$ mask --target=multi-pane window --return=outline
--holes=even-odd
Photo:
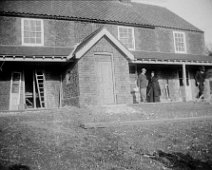
[[[185,34],[184,32],[180,32],[174,31],[173,33],[174,37],[174,41],[175,51],[177,53],[186,53],[186,47]]]
[[[44,42],[44,35],[43,24],[43,20],[39,19],[27,19],[23,18],[22,21],[22,45],[31,46],[43,46]]]
[[[118,29],[118,37],[119,41],[129,49],[131,50],[135,50],[135,44],[134,33],[134,29],[131,27],[125,27],[119,26]]]

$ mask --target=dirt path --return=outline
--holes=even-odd
[[[174,118],[173,119],[167,118],[158,119],[144,120],[125,121],[121,121],[105,122],[89,123],[85,123],[81,125],[81,127],[86,129],[91,128],[104,128],[109,127],[126,126],[132,126],[142,124],[153,124],[165,122],[169,122],[186,121],[201,120],[205,120],[212,119],[212,116],[199,116],[197,117],[190,117]]]

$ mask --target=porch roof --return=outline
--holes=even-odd
[[[66,62],[67,60],[67,56],[72,52],[73,48],[52,47],[38,47],[14,46],[0,46],[0,60],[9,61],[49,61]]]
[[[78,44],[78,48],[70,47],[71,48],[55,47],[37,47],[15,46],[0,46],[0,61],[28,61],[49,62],[67,62],[71,58],[70,55],[72,55],[77,52],[79,47],[84,49],[84,45],[87,44],[87,39],[80,44]],[[174,64],[181,64],[187,62],[185,63],[192,64],[203,64],[203,65],[207,64],[212,65],[212,57],[204,55],[184,54],[170,53],[160,52],[138,51],[131,51],[128,53],[132,55],[134,57],[128,57],[134,62],[138,62],[154,64],[159,64],[163,62],[168,64],[172,62]],[[98,33],[102,31],[98,31]],[[90,40],[89,36],[88,40]],[[96,31],[95,34],[93,35],[96,35]]]
[[[156,52],[138,51],[134,51],[132,52],[134,56],[137,61],[141,61],[146,62],[144,61],[153,62],[172,62],[181,63],[183,62],[199,64],[201,63],[205,64],[206,63],[212,64],[212,58],[211,56],[203,55],[185,54],[170,53],[160,52]]]

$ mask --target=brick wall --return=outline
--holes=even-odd
[[[168,72],[163,69],[159,70],[158,71],[159,77],[158,75],[159,81],[159,82],[161,90],[161,102],[170,101],[182,101],[182,98],[181,93],[179,80],[178,71],[173,69],[168,68],[167,70],[169,70]]]
[[[203,37],[202,33],[198,33],[194,32],[196,33],[191,32],[187,32],[186,37],[187,35],[187,43],[188,49],[188,53],[199,54],[200,54],[200,55],[205,53],[205,48],[204,35]]]
[[[46,72],[45,70],[45,96],[46,108],[52,108],[59,107],[60,93],[60,87],[61,85],[60,80],[60,76],[59,72],[56,72],[47,70]]]
[[[118,39],[118,32],[117,25],[92,23],[72,21],[54,20],[44,19],[44,45],[46,46],[69,47],[73,47],[75,44],[80,42],[91,33],[100,27],[104,26],[106,28]],[[154,51],[169,52],[174,52],[173,30],[169,29],[161,28],[152,29],[135,27],[135,36],[136,50]],[[0,16],[0,45],[21,45],[21,18],[13,17],[6,17]],[[196,32],[185,31],[187,44],[188,53],[195,54],[205,54],[204,34]]]
[[[114,82],[115,88],[115,95],[117,100],[117,104],[126,103],[132,103],[132,98],[130,93],[130,89],[129,72],[128,61],[119,50],[114,47],[107,39],[108,38],[102,38],[99,42],[86,53],[79,61],[79,76],[80,102],[82,105],[87,104],[97,104],[99,103],[97,93],[97,85],[98,87],[97,81],[95,64],[94,55],[96,53],[102,53],[106,52],[112,54],[113,58],[115,83]]]
[[[175,52],[174,45],[173,29],[156,28],[156,37],[157,37],[156,41],[157,51],[164,52],[169,52],[173,53]],[[185,33],[186,39],[186,43],[187,53],[192,54],[205,54],[205,49],[204,34],[197,32],[181,31],[184,32]],[[180,31],[182,30],[178,30]]]
[[[118,54],[117,52],[116,57],[114,57],[114,65],[115,69],[114,73],[115,75],[116,85],[117,103],[119,104],[128,103],[132,103],[132,97],[130,93],[130,88],[129,71],[129,65],[127,60],[119,53]]]
[[[135,50],[140,51],[138,50],[150,51],[169,52],[173,53],[175,52],[174,45],[173,30],[171,29],[159,28],[159,27],[155,29],[141,28],[136,27],[134,28],[135,38]],[[186,33],[186,44],[188,53],[193,54],[205,54],[205,49],[204,34],[197,32],[181,31]],[[119,26],[115,25],[94,24],[93,25],[93,31],[98,28],[103,26],[118,39],[118,27]]]
[[[63,76],[63,99],[62,104],[63,106],[68,105],[72,105],[79,106],[79,82],[78,67],[78,63],[76,62],[74,63],[70,63],[65,72]]]
[[[174,52],[174,43],[172,30],[160,28],[156,28],[156,34],[157,40],[156,38],[157,51],[162,52]]]
[[[67,47],[71,47],[75,45],[75,35],[74,30],[75,26],[74,22],[66,21],[61,21],[63,20],[58,21],[52,20],[44,20],[44,25],[45,41],[44,41],[45,46],[50,46]]]
[[[135,43],[135,49],[139,51],[139,50],[152,51],[156,51],[156,34],[154,29],[142,28],[135,27],[134,29]],[[102,24],[95,24],[97,23],[93,24],[93,30],[97,29],[101,27],[105,27],[111,34],[118,39],[118,25]]]
[[[93,32],[98,29],[103,27],[107,29],[111,34],[118,39],[118,27],[117,25],[105,24],[95,23],[81,22],[75,21],[74,24],[74,28],[75,34],[74,32],[75,38],[75,42],[78,43],[82,41],[82,40],[88,36]]]
[[[78,68],[79,74],[79,80],[80,98],[80,102],[82,105],[85,104],[93,104],[98,103],[97,92],[97,85],[96,74],[96,70],[94,56],[92,52],[89,52],[79,60],[79,70]]]
[[[82,40],[93,32],[93,28],[91,23],[83,22],[74,22],[74,32],[75,32],[74,34],[75,38],[75,42],[78,43],[82,41]]]
[[[61,21],[59,21],[44,19],[44,46],[50,46],[67,47],[71,47],[75,45],[75,43],[74,22],[66,21],[59,20]],[[4,17],[0,16],[0,37],[1,37],[0,41],[0,45],[21,45],[21,18],[15,17]]]
[[[11,74],[12,73],[8,72],[3,71],[5,72],[0,71],[0,110],[8,110],[9,108],[10,87]]]
[[[157,47],[156,42],[156,37],[155,30],[153,29],[141,28],[137,28],[137,26],[134,30],[135,38],[135,46],[136,50],[152,51],[156,51],[157,50],[156,47]]]
[[[93,30],[95,30],[101,27],[103,27],[107,29],[112,35],[118,39],[118,26],[116,25],[107,24],[103,24],[93,23]]]
[[[6,17],[0,16],[0,45],[20,45],[21,43],[21,20],[19,18],[11,17]]]

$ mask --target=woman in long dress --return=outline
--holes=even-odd
[[[156,77],[154,71],[151,72],[151,77],[148,83],[147,90],[147,101],[150,102],[160,102],[161,91],[157,76]]]

